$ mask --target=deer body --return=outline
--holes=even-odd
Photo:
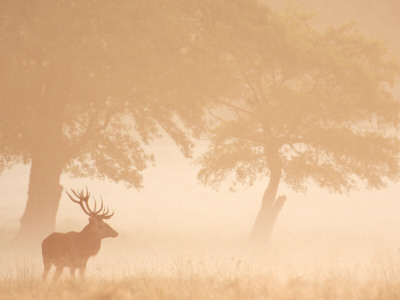
[[[42,244],[42,252],[44,260],[48,263],[54,264],[56,266],[77,267],[87,262],[90,256],[96,255],[100,249],[101,241],[92,239],[87,241],[82,237],[81,233],[75,232],[62,233],[54,232],[44,240]]]
[[[43,281],[45,280],[52,265],[56,265],[56,272],[54,276],[55,280],[59,278],[64,267],[70,267],[71,275],[74,277],[75,271],[78,267],[80,276],[83,280],[87,262],[90,257],[95,255],[99,252],[101,245],[101,239],[108,237],[115,237],[119,234],[107,224],[103,220],[111,217],[113,215],[108,215],[108,210],[100,215],[99,212],[104,208],[102,204],[99,211],[91,211],[88,207],[86,199],[86,208],[81,207],[87,214],[91,213],[89,220],[89,224],[83,228],[82,232],[76,232],[72,231],[67,233],[63,233],[55,232],[49,235],[42,243],[42,253],[44,266]],[[83,195],[83,193],[78,194],[72,191],[79,198],[88,199],[90,194]],[[68,194],[73,201],[76,202],[72,197]],[[83,205],[81,200],[80,204]]]

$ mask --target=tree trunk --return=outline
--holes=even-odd
[[[63,104],[56,101],[42,101],[36,108],[37,115],[33,129],[35,134],[30,145],[31,155],[31,166],[28,191],[28,198],[24,213],[20,221],[20,227],[15,239],[16,246],[29,246],[40,248],[41,241],[50,233],[55,230],[55,224],[62,188],[59,182],[63,167],[66,161],[68,151],[66,142],[64,140],[62,127],[63,121]]]
[[[276,198],[277,191],[281,177],[282,173],[281,167],[279,165],[275,165],[270,168],[270,178],[268,186],[263,196],[261,207],[250,235],[250,242],[259,246],[265,245],[264,246],[268,245],[273,227],[281,209],[283,206],[286,199],[284,196]]]
[[[25,210],[20,222],[20,228],[15,239],[17,245],[40,247],[40,243],[47,235],[55,230],[55,226],[56,216],[62,191],[62,187],[59,183],[63,165],[63,161],[61,161],[54,155],[49,156],[47,152],[32,156],[30,178],[28,192],[28,198]]]
[[[70,154],[70,150],[63,131],[65,107],[71,92],[72,73],[70,60],[66,59],[62,61],[49,65],[38,80],[40,80],[40,89],[36,89],[36,94],[31,95],[36,100],[32,102],[32,128],[28,131],[32,134],[27,138],[31,157],[31,166],[28,193],[28,198],[24,213],[20,221],[20,227],[15,239],[16,245],[26,245],[39,248],[42,240],[55,229],[56,216],[63,187],[59,183],[62,170]],[[44,54],[39,51],[37,61],[45,61]]]

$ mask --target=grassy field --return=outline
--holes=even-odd
[[[400,299],[400,274],[398,266],[377,264],[369,266],[322,266],[307,270],[295,265],[288,265],[279,269],[273,267],[250,265],[234,259],[226,259],[208,264],[201,260],[196,261],[182,258],[176,260],[168,267],[124,266],[114,266],[120,271],[106,274],[100,271],[103,267],[93,264],[84,281],[70,279],[68,270],[64,270],[64,274],[61,280],[54,283],[50,281],[43,284],[40,280],[40,267],[27,261],[15,267],[3,268],[0,283],[0,299],[12,300],[37,299],[94,299],[236,299],[389,299]]]
[[[65,269],[60,280],[54,283],[51,279],[54,271],[53,267],[47,282],[41,283],[42,263],[40,253],[17,254],[14,250],[0,252],[0,300],[21,300],[36,299],[41,300],[100,299],[177,299],[204,299],[208,300],[249,299],[302,299],[306,300],[321,299],[374,299],[400,299],[400,254],[395,247],[386,247],[371,249],[359,240],[336,239],[326,240],[314,235],[300,243],[293,243],[277,238],[267,253],[255,253],[234,247],[238,242],[232,241],[230,245],[227,239],[219,241],[223,245],[207,243],[212,238],[202,239],[198,236],[190,240],[184,236],[185,244],[177,238],[162,239],[153,235],[154,239],[146,239],[138,234],[131,244],[128,236],[106,241],[98,255],[89,260],[85,281],[72,280],[69,275],[69,270]],[[196,246],[195,239],[200,239]]]

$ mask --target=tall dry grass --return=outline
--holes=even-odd
[[[400,268],[394,264],[376,262],[371,265],[322,265],[307,269],[294,264],[281,267],[265,264],[258,265],[253,262],[245,262],[234,258],[228,259],[209,260],[205,258],[193,258],[181,257],[171,261],[170,265],[158,266],[150,266],[145,263],[132,265],[128,262],[119,264],[92,263],[89,268],[87,278],[83,281],[70,279],[68,270],[64,270],[63,278],[54,284],[51,280],[45,283],[40,282],[41,267],[38,260],[27,258],[2,266],[0,282],[0,299],[14,300],[37,299],[54,299],[58,300],[83,299],[218,299],[344,299],[385,299],[389,300],[400,299]]]

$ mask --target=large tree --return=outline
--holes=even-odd
[[[393,86],[399,73],[398,65],[388,57],[384,47],[378,42],[366,39],[350,26],[331,28],[324,32],[320,32],[310,27],[307,16],[294,12],[276,14],[254,1],[234,1],[242,9],[226,9],[213,24],[212,34],[221,37],[214,39],[216,47],[224,53],[226,67],[236,88],[234,92],[218,99],[214,108],[210,110],[210,145],[208,150],[199,160],[202,168],[198,176],[203,183],[217,187],[228,179],[233,185],[242,184],[249,187],[259,180],[268,179],[260,210],[251,233],[252,241],[267,243],[279,212],[287,197],[277,197],[278,186],[282,180],[295,191],[304,191],[315,184],[330,191],[339,193],[353,190],[363,185],[372,188],[382,188],[388,180],[397,180],[400,176],[398,127],[400,107],[393,94]]]
[[[184,12],[192,3],[183,1],[69,1],[47,0],[33,1],[16,0],[0,2],[0,172],[18,163],[31,164],[27,203],[16,241],[36,241],[54,230],[57,211],[61,194],[60,175],[64,172],[74,176],[82,176],[106,178],[138,188],[142,186],[143,179],[141,173],[154,159],[144,146],[164,131],[172,137],[186,156],[190,156],[192,143],[183,127],[194,128],[200,124],[201,110],[197,109],[199,100],[192,91],[202,89],[203,82],[196,77],[195,66],[200,52],[195,46],[197,25],[193,18],[185,17]]]

